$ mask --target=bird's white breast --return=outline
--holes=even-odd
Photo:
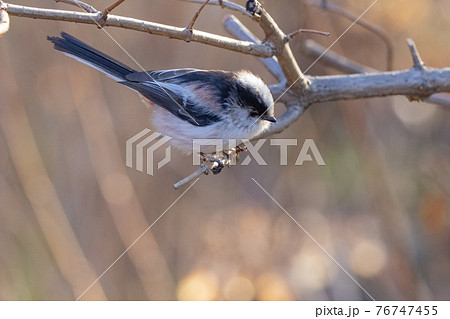
[[[250,118],[245,114],[238,123],[234,123],[230,120],[226,119],[207,126],[196,126],[178,118],[159,106],[153,107],[153,116],[152,121],[157,131],[166,136],[171,137],[170,143],[178,149],[187,154],[193,153],[193,144],[195,140],[202,139],[214,139],[221,140],[224,146],[225,151],[231,140],[231,145],[236,140],[238,145],[242,139],[250,139],[260,134],[269,128],[270,124],[266,121],[258,121],[254,124],[254,119]],[[216,146],[201,147],[201,151],[205,153],[212,153],[216,152]]]

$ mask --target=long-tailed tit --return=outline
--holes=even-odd
[[[257,76],[248,71],[231,72],[214,70],[182,69],[155,71],[138,72],[109,56],[95,49],[63,31],[61,37],[47,37],[57,50],[104,73],[118,82],[136,91],[154,104],[159,105],[153,111],[153,123],[159,132],[172,138],[171,142],[174,146],[187,153],[192,153],[194,139],[222,139],[225,146],[229,140],[235,140],[250,139],[260,134],[269,128],[271,122],[276,122],[274,115],[273,99],[270,91],[266,84]]]

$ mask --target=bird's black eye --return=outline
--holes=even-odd
[[[250,116],[254,116],[255,117],[259,116],[259,113],[258,112],[254,110],[255,111],[251,111],[250,114]]]

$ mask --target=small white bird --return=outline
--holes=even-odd
[[[250,139],[262,133],[269,128],[271,123],[277,122],[274,116],[274,102],[270,91],[266,84],[257,76],[246,70],[235,72],[212,70],[184,69],[138,72],[109,56],[95,49],[72,36],[62,31],[61,37],[48,37],[56,49],[104,73],[118,82],[136,91],[153,103],[161,107],[153,109],[153,124],[159,132],[172,138],[170,141],[173,146],[188,154],[193,152],[193,139],[222,139],[225,149],[229,140],[237,140]],[[214,152],[216,147],[208,149],[201,148],[205,152]]]

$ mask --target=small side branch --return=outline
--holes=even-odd
[[[287,35],[286,36],[284,40],[285,42],[289,42],[290,41],[297,35],[301,33],[307,33],[316,34],[328,37],[330,36],[330,33],[316,30],[306,29],[299,29]]]
[[[424,69],[425,64],[422,59],[419,53],[415,43],[412,39],[408,38],[407,41],[412,57],[413,61],[413,67],[417,69]]]
[[[442,106],[447,108],[447,110],[450,110],[450,94],[442,93],[436,93],[438,94],[434,94],[431,96],[426,100],[427,102]]]
[[[106,8],[102,13],[102,19],[106,21],[108,14],[118,6],[124,2],[126,0],[118,0],[113,4]]]
[[[203,4],[201,6],[197,11],[189,24],[184,31],[188,33],[188,39],[185,41],[190,42],[190,37],[192,36],[193,32],[193,28],[196,21],[200,15],[200,14],[210,0],[205,0]]]
[[[247,12],[245,8],[239,5],[232,2],[223,0],[224,1],[210,0],[207,5],[215,5],[220,6],[227,9],[242,13],[243,14],[249,17],[253,17],[252,16],[251,14]],[[201,3],[205,1],[203,0],[181,0],[181,1],[197,3]]]
[[[329,65],[335,69],[345,73],[355,74],[360,73],[375,73],[380,71],[369,67],[356,62],[345,57],[319,44],[313,40],[309,39],[304,42],[303,52],[309,55],[315,59],[321,57],[320,61],[325,65]]]
[[[67,4],[75,6],[82,9],[86,12],[91,13],[95,13],[99,12],[92,6],[88,4],[81,1],[75,0],[56,0],[54,1],[58,3],[58,2]]]
[[[178,189],[183,186],[187,184],[196,178],[203,174],[208,174],[208,173],[213,167],[217,163],[213,163],[209,165],[203,165],[196,171],[182,180],[178,182],[173,185],[175,189]]]

